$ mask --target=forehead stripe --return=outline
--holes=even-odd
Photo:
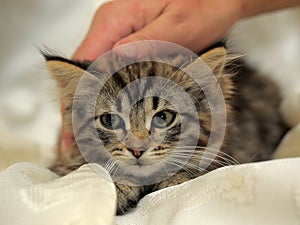
[[[116,81],[119,85],[120,83],[121,88],[124,88],[127,84],[120,74],[117,72],[113,75],[113,77]]]
[[[152,101],[153,107],[152,107],[155,111],[158,107],[159,103],[159,97],[155,96],[152,98]]]

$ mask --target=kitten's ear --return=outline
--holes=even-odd
[[[224,70],[227,63],[235,59],[237,57],[232,56],[228,56],[226,49],[223,47],[219,47],[211,50],[207,52],[200,56],[200,59],[203,60],[206,65],[211,69],[217,80],[220,86],[223,93],[223,95],[225,99],[229,99],[231,98],[233,93],[234,87],[232,79],[233,74],[228,74],[228,71]]]
[[[201,55],[200,58],[212,71],[216,76],[223,74],[223,71],[228,59],[227,58],[227,52],[225,48],[223,47],[217,47],[219,48],[215,48]]]
[[[75,91],[82,76],[82,75],[87,72],[82,68],[71,63],[73,62],[62,58],[56,57],[51,57],[53,58],[47,57],[49,58],[45,57],[47,61],[46,64],[51,76],[56,82],[60,90],[61,96],[64,102],[68,105],[72,103]]]
[[[85,70],[81,69],[82,68],[76,66],[69,63],[56,60],[49,60],[51,61],[47,61],[47,67],[49,71],[51,76],[57,83],[60,88],[68,88],[72,83],[72,87],[75,83],[79,84],[78,83],[81,77],[85,72]]]
[[[193,62],[187,67],[187,71],[199,75],[203,79],[203,83],[207,85],[214,85],[210,80],[211,72],[213,73],[219,84],[222,90],[223,94],[226,99],[231,97],[233,92],[232,93],[233,88],[232,75],[228,73],[225,69],[226,64],[232,59],[232,57],[228,57],[226,49],[222,47],[218,47],[211,50],[203,54],[197,59]],[[210,71],[207,70],[210,69]]]
[[[213,74],[217,77],[219,77],[222,73],[223,75],[223,71],[228,59],[227,58],[227,53],[226,49],[222,47],[218,47],[211,50],[203,54],[197,59],[187,66],[186,70],[197,74],[197,72],[199,73],[203,73],[204,71],[208,72],[207,67],[208,67]]]

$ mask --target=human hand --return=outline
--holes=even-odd
[[[85,39],[74,55],[74,59],[87,60],[94,60],[99,56],[117,46],[128,43],[141,40],[159,40],[173,42],[183,46],[195,52],[199,51],[208,46],[225,35],[233,24],[241,17],[240,0],[223,1],[215,0],[188,0],[184,1],[180,0],[147,0],[143,1],[137,0],[117,0],[105,4],[100,7],[96,13],[89,31]],[[141,53],[134,50],[124,53],[129,56],[136,57]],[[160,49],[153,50],[159,54]]]

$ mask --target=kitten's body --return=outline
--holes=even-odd
[[[161,77],[166,78],[180,85],[192,98],[196,107],[201,128],[201,132],[198,138],[198,146],[187,164],[176,174],[156,184],[140,186],[133,178],[132,185],[116,183],[118,198],[118,213],[122,214],[132,207],[147,193],[187,181],[222,165],[233,163],[232,157],[241,163],[269,159],[275,147],[284,131],[278,111],[278,107],[280,99],[279,92],[274,84],[265,78],[257,75],[244,67],[237,67],[233,69],[230,65],[223,68],[226,62],[224,50],[212,50],[201,57],[210,67],[216,75],[224,95],[227,113],[227,124],[225,138],[220,152],[210,166],[204,170],[195,167],[203,155],[211,130],[211,118],[208,100],[202,96],[202,91],[191,78],[176,68],[162,63],[146,62],[133,64],[122,69],[107,82],[106,90],[101,92],[96,103],[96,125],[100,138],[112,156],[117,159],[132,165],[139,163],[150,165],[155,163],[157,159],[165,159],[171,154],[173,149],[177,146],[181,122],[176,116],[172,115],[173,109],[169,102],[152,97],[146,98],[142,101],[134,104],[128,122],[124,118],[124,123],[130,125],[133,135],[143,140],[150,135],[154,143],[164,131],[165,140],[153,147],[152,142],[145,144],[143,153],[134,149],[140,149],[134,141],[121,143],[114,137],[113,131],[101,124],[104,115],[111,111],[110,101],[115,99],[120,90],[127,84],[143,77]],[[47,57],[48,66],[59,85],[63,87],[61,92],[68,109],[65,115],[66,126],[72,129],[71,118],[71,109],[75,88],[79,81],[80,74],[86,69],[84,65],[75,66],[73,62],[56,57]],[[67,154],[58,158],[51,169],[60,175],[65,175],[76,169],[86,162],[79,151],[76,144]],[[173,124],[163,129],[157,127],[153,128],[147,127],[147,115],[154,119],[160,113],[174,118]],[[120,104],[121,111],[125,109],[130,101],[127,95]],[[180,96],[170,92],[170,98],[180,101]],[[133,88],[129,92],[146,92],[139,87]],[[188,130],[182,135],[191,136],[193,132]],[[143,87],[149,90],[154,87],[149,84]],[[127,140],[134,138],[126,133]],[[227,74],[231,72],[238,73],[233,76]]]

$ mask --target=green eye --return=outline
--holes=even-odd
[[[121,117],[116,114],[113,114],[107,113],[100,116],[100,121],[103,126],[108,129],[119,129],[123,123],[123,121]]]
[[[174,121],[176,117],[176,113],[172,111],[166,110],[159,112],[155,114],[152,120],[152,127],[159,128],[165,128],[171,125]]]

